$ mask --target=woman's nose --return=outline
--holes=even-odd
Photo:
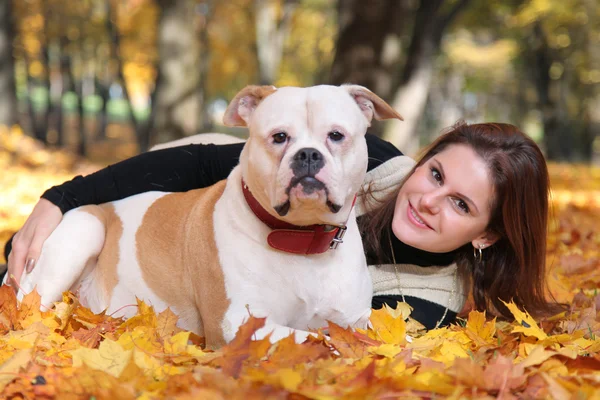
[[[443,198],[443,194],[437,190],[433,190],[423,194],[420,201],[421,211],[426,211],[432,214],[438,213],[440,209],[440,202]]]

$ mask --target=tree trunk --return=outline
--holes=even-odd
[[[17,122],[16,100],[15,77],[13,49],[14,28],[11,10],[12,0],[5,0],[0,3],[0,125],[10,126]]]
[[[263,85],[274,84],[278,77],[285,41],[289,34],[293,14],[298,4],[298,0],[284,0],[282,14],[278,18],[276,4],[271,0],[255,0],[256,18],[256,44],[259,73],[259,83]]]
[[[339,30],[335,55],[331,71],[330,82],[335,85],[340,85],[344,83],[353,83],[367,87],[384,99],[389,100],[392,77],[398,68],[400,42],[399,37],[404,26],[402,18],[409,13],[406,9],[406,1],[386,0],[363,1],[359,0],[339,0],[338,4],[339,24]],[[385,53],[384,48],[389,49]]]
[[[404,119],[404,121],[393,120],[389,122],[384,132],[384,138],[392,143],[406,154],[413,155],[417,152],[420,146],[419,136],[416,129],[419,123],[426,104],[433,75],[433,64],[430,59],[430,56],[420,56],[419,66],[413,71],[410,77],[400,88],[397,92],[392,103],[392,107],[400,112]]]
[[[194,3],[186,0],[160,0],[161,13],[158,29],[159,74],[156,90],[155,127],[156,141],[161,142],[190,135],[196,133],[197,121],[199,76],[197,72],[197,62],[200,56],[200,50],[194,28]]]
[[[594,87],[591,85],[587,85],[588,96],[585,98],[590,99],[584,103],[583,117],[586,127],[586,137],[588,141],[585,145],[589,155],[588,162],[594,162],[600,166],[600,96],[594,96]],[[593,30],[589,29],[585,32],[585,41],[590,60],[590,65],[600,65],[600,49],[598,48],[597,41],[594,37]],[[590,26],[597,26],[600,21],[600,17],[595,12],[597,5],[595,0],[585,0],[584,3],[586,8]]]
[[[542,113],[543,132],[544,130],[543,143],[547,158],[553,160],[568,160],[571,156],[571,145],[569,135],[562,134],[563,128],[561,122],[561,110],[559,104],[559,99],[556,97],[558,90],[550,76],[550,69],[553,63],[553,57],[544,32],[540,22],[536,22],[533,27],[529,42],[529,56],[530,60],[527,64],[533,77],[537,93],[539,107]]]
[[[449,10],[444,13],[443,8],[445,0],[422,0],[417,11],[409,48],[405,64],[397,90],[391,105],[404,116],[404,122],[393,120],[387,126],[383,137],[394,144],[407,154],[414,155],[419,148],[420,144],[417,128],[424,111],[433,75],[433,64],[439,52],[442,37],[445,30],[467,4],[469,0],[460,0],[453,4]]]
[[[206,90],[211,56],[208,29],[214,6],[214,0],[206,0],[201,3],[200,7],[201,17],[199,21],[198,32],[200,51],[200,56],[197,63],[198,77],[198,85],[197,90],[198,106],[197,113],[198,119],[196,132],[208,132],[213,130],[213,122],[208,111],[208,104]]]
[[[71,55],[67,51],[68,38],[62,32],[59,41],[59,59],[60,81],[61,86],[59,95],[57,95],[58,104],[57,127],[57,146],[62,147],[66,145],[67,141],[66,132],[67,128],[64,120],[64,116],[62,102],[65,93],[69,91],[76,92],[75,82],[73,80],[71,72]]]

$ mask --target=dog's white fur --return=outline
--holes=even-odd
[[[223,275],[223,286],[215,288],[213,294],[221,291],[229,303],[218,322],[224,342],[230,341],[249,314],[267,318],[266,326],[257,333],[257,339],[270,333],[273,342],[294,332],[297,342],[306,339],[308,329],[322,327],[327,319],[343,326],[364,327],[369,318],[372,288],[352,205],[353,199],[363,180],[366,169],[367,153],[364,135],[372,118],[401,118],[387,104],[364,88],[350,85],[340,87],[326,86],[272,89],[256,87],[246,88],[236,96],[226,111],[225,120],[229,125],[248,126],[250,134],[240,157],[240,163],[231,173],[211,216],[217,254],[206,254],[207,259],[217,260]],[[177,237],[174,245],[182,248],[182,258],[161,267],[166,270],[140,265],[140,234],[149,225],[144,218],[157,201],[168,201],[174,195],[158,192],[149,192],[111,203],[115,218],[105,219],[98,216],[111,208],[79,208],[66,213],[60,225],[45,243],[41,256],[33,272],[23,276],[19,298],[36,287],[45,306],[59,300],[63,291],[78,289],[81,299],[95,312],[106,311],[129,317],[136,312],[135,307],[123,307],[134,303],[137,296],[160,311],[171,305],[180,318],[179,326],[202,335],[207,322],[216,317],[202,308],[203,294],[190,282],[206,263],[193,254],[193,238]],[[241,190],[242,177],[263,208],[284,221],[298,225],[324,224],[339,225],[347,223],[348,229],[343,244],[322,254],[306,256],[282,252],[269,247],[266,239],[270,231],[249,209]],[[302,148],[314,148],[322,153],[325,163],[316,176],[328,189],[307,193],[297,186],[286,192],[293,174],[290,163],[295,154]],[[112,251],[106,247],[120,222],[122,228],[118,242],[116,282],[99,285],[99,279],[109,279],[97,268],[98,258]],[[148,268],[167,284],[171,283],[180,289],[178,306],[160,296],[147,279]],[[142,250],[163,254],[164,238],[154,233],[151,243]],[[287,200],[291,203],[290,211],[282,218],[275,213],[274,207]],[[283,144],[273,143],[273,134],[285,131],[291,139]],[[345,137],[341,142],[330,141],[328,134],[334,130],[342,132]],[[182,225],[200,224],[204,221],[190,220],[196,211],[193,207]],[[327,199],[343,207],[335,214],[326,205]],[[219,340],[213,339],[214,345],[221,344]]]

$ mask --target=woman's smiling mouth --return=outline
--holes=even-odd
[[[407,214],[410,221],[415,225],[420,228],[425,229],[432,229],[428,224],[423,221],[423,220],[414,209],[410,203],[409,202],[407,209]]]

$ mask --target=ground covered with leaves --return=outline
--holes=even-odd
[[[600,296],[597,292],[600,278],[600,168],[550,165],[553,187],[553,216],[548,244],[549,281],[553,295],[570,306],[568,311],[543,321],[535,321],[524,311],[509,303],[516,322],[497,321],[474,311],[451,327],[424,332],[403,318],[404,307],[394,310],[384,309],[373,313],[370,330],[354,332],[330,324],[327,336],[319,335],[300,345],[288,338],[273,345],[266,340],[252,341],[253,333],[263,325],[264,320],[252,318],[241,328],[233,342],[218,351],[204,351],[201,338],[176,328],[176,316],[168,310],[157,315],[149,306],[139,302],[137,315],[126,321],[106,315],[95,315],[81,305],[73,294],[66,293],[54,309],[40,312],[40,298],[33,292],[18,304],[12,291],[5,287],[0,289],[0,397],[10,399],[143,399],[166,398],[223,399],[288,399],[503,398],[545,398],[568,399],[600,398]],[[7,156],[0,152],[2,196],[0,202],[0,245],[21,224],[43,189],[72,176],[74,163],[65,158],[64,165],[52,164],[51,159],[60,159],[60,154],[51,154],[28,161],[14,150]]]

